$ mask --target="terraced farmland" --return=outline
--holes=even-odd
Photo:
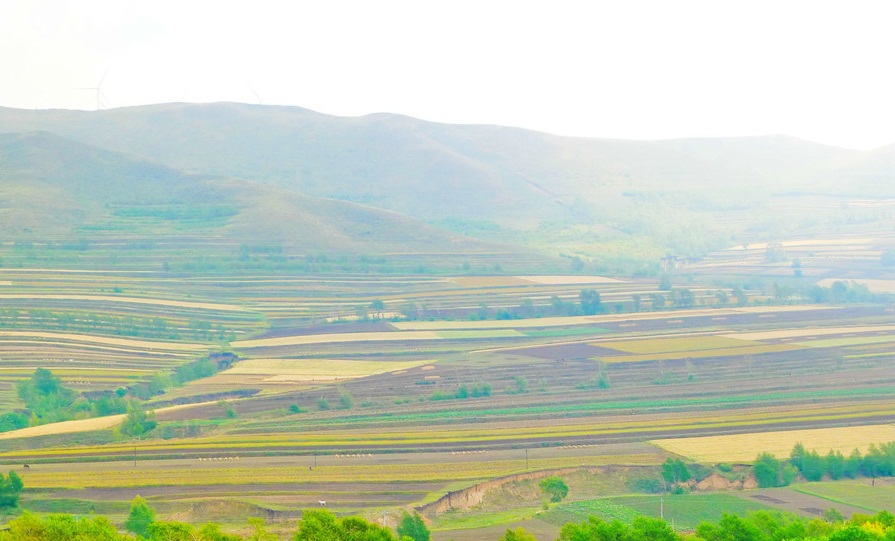
[[[197,509],[230,501],[238,513],[288,518],[322,498],[338,511],[369,514],[435,500],[446,491],[517,473],[588,465],[655,468],[671,451],[644,442],[659,440],[684,441],[692,437],[781,432],[885,425],[895,414],[895,376],[890,371],[891,314],[886,306],[714,306],[714,300],[692,309],[632,312],[634,296],[657,291],[655,281],[533,277],[449,279],[437,277],[295,276],[275,273],[222,276],[187,275],[173,282],[161,272],[110,272],[100,284],[81,273],[1,272],[0,321],[0,403],[18,407],[12,386],[39,366],[49,368],[75,390],[109,393],[221,350],[239,355],[220,372],[150,399],[160,426],[139,441],[121,437],[113,428],[0,438],[0,461],[13,468],[29,463],[25,484],[41,489],[31,501],[48,509],[61,502],[117,511],[138,492],[172,513],[185,501]],[[599,287],[605,303],[620,304],[621,313],[476,320],[460,319],[482,308],[548,307],[555,296],[573,303],[582,287]],[[717,452],[727,461],[741,460],[730,447]],[[176,403],[194,404],[175,410],[164,409]]]

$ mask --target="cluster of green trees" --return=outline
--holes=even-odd
[[[141,436],[154,429],[157,425],[153,411],[146,412],[138,402],[131,402],[128,407],[128,412],[119,429],[120,433],[126,436],[137,437]]]
[[[475,384],[470,386],[465,384],[460,385],[455,392],[451,393],[438,391],[429,396],[429,400],[436,401],[441,400],[462,399],[484,397],[491,396],[492,388],[489,383],[483,383],[481,384]]]
[[[87,398],[73,390],[62,385],[59,379],[46,369],[38,367],[29,379],[19,381],[16,385],[17,394],[25,405],[25,410],[9,412],[0,415],[0,432],[54,422],[127,412],[128,401],[123,397],[127,390],[121,389],[116,393],[110,393],[94,398]]]
[[[131,385],[127,392],[133,397],[145,400],[163,393],[168,389],[186,384],[191,381],[212,376],[220,370],[218,364],[207,358],[204,358],[180,365],[171,373],[156,372],[147,380]]]
[[[10,471],[8,475],[0,474],[0,509],[7,509],[16,507],[18,504],[19,497],[24,488],[24,485],[22,480],[15,471]]]
[[[888,300],[892,296],[872,293],[865,284],[855,282],[835,281],[828,287],[823,287],[816,285],[811,286],[807,292],[807,296],[811,302],[818,303],[845,303],[868,302],[883,302]]]
[[[789,460],[781,460],[767,452],[759,454],[752,466],[756,480],[761,487],[787,486],[800,476],[809,481],[820,481],[825,475],[834,480],[842,478],[854,478],[860,476],[873,478],[895,476],[895,441],[878,445],[870,444],[866,455],[855,449],[847,456],[836,450],[831,450],[824,456],[813,450],[806,450],[801,443],[797,443],[791,451]]]
[[[151,413],[144,412],[139,402],[126,396],[129,391],[125,388],[91,397],[84,396],[69,388],[62,386],[60,379],[47,369],[37,368],[29,379],[19,381],[16,385],[18,395],[25,405],[25,410],[8,412],[0,415],[0,432],[67,420],[128,413],[120,430],[123,435],[138,436],[155,428],[156,423]]]
[[[682,483],[686,483],[693,478],[693,474],[687,464],[681,459],[675,459],[669,458],[662,464],[661,473],[662,477],[666,484],[666,486],[670,486],[674,492]]]

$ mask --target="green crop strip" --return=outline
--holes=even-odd
[[[455,421],[465,419],[481,419],[489,417],[503,417],[553,413],[566,415],[577,413],[584,415],[591,412],[659,408],[664,410],[706,408],[713,406],[746,406],[770,402],[792,402],[822,398],[839,398],[889,396],[895,395],[895,387],[880,387],[878,388],[844,389],[833,389],[816,391],[784,392],[755,395],[702,397],[667,400],[641,400],[610,402],[600,402],[551,406],[550,405],[476,410],[447,410],[407,414],[388,414],[361,416],[347,416],[342,418],[312,421],[314,426],[348,425],[374,423],[393,423],[427,421]],[[251,429],[275,428],[284,429],[289,427],[285,422],[279,421],[275,423],[252,423]],[[299,428],[307,431],[309,423],[307,419],[301,419]]]

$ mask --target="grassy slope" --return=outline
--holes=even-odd
[[[396,115],[380,114],[351,118],[329,116],[298,108],[219,103],[198,105],[166,104],[95,112],[55,111],[26,111],[0,109],[0,124],[22,130],[45,129],[102,147],[145,155],[187,171],[242,177],[287,186],[308,194],[356,201],[425,218],[491,219],[510,222],[584,218],[586,205],[596,205],[632,190],[686,191],[725,188],[739,193],[745,190],[843,192],[843,181],[855,193],[879,193],[879,188],[863,181],[891,170],[887,149],[869,153],[835,148],[781,136],[653,141],[635,141],[569,138],[498,126],[444,125]]]
[[[0,134],[0,194],[4,203],[0,208],[0,226],[13,237],[39,241],[55,238],[70,239],[126,238],[141,237],[153,243],[174,237],[179,243],[190,240],[219,243],[232,253],[241,243],[288,246],[290,254],[315,253],[449,252],[454,253],[508,250],[450,234],[400,214],[346,202],[305,196],[267,185],[215,177],[192,175],[131,155],[108,151],[44,132]]]

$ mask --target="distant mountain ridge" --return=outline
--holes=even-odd
[[[783,136],[712,138],[642,141],[564,137],[515,128],[486,125],[448,125],[385,113],[354,117],[336,117],[301,108],[227,103],[201,104],[174,103],[97,111],[0,109],[0,224],[11,231],[77,235],[78,227],[125,227],[117,219],[154,231],[142,222],[154,216],[156,228],[177,231],[166,215],[194,225],[196,216],[213,217],[208,235],[218,235],[232,242],[291,242],[295,252],[325,250],[357,253],[507,249],[509,243],[549,252],[652,261],[666,252],[696,255],[725,246],[742,235],[762,239],[817,222],[810,206],[782,217],[770,202],[773,194],[807,194],[840,198],[895,198],[895,144],[870,151],[848,150]],[[129,204],[184,208],[125,209]],[[501,246],[471,240],[468,235],[500,242]]]
[[[411,249],[457,251],[490,248],[487,244],[448,233],[409,217],[352,203],[306,196],[277,187],[216,175],[185,174],[173,168],[130,154],[107,150],[42,131],[25,133],[0,133],[0,229],[13,238],[70,238],[82,236],[85,229],[155,220],[159,224],[147,234],[178,236],[176,224],[194,224],[189,228],[204,227],[207,233],[237,243],[286,244],[294,251],[340,253],[370,253]]]
[[[880,180],[895,178],[895,145],[868,152],[843,149],[782,136],[635,141],[560,137],[521,129],[481,125],[445,125],[392,114],[376,114],[359,117],[335,117],[296,107],[218,103],[214,104],[164,104],[92,112],[47,110],[29,111],[0,108],[0,131],[46,130],[90,145],[144,157],[189,173],[229,176],[268,183],[309,195],[358,202],[426,219],[488,219],[515,226],[533,226],[546,220],[576,220],[573,204],[594,207],[627,191],[653,190],[682,191],[724,187],[730,190],[844,192],[867,196],[895,196],[895,187],[880,186]]]

